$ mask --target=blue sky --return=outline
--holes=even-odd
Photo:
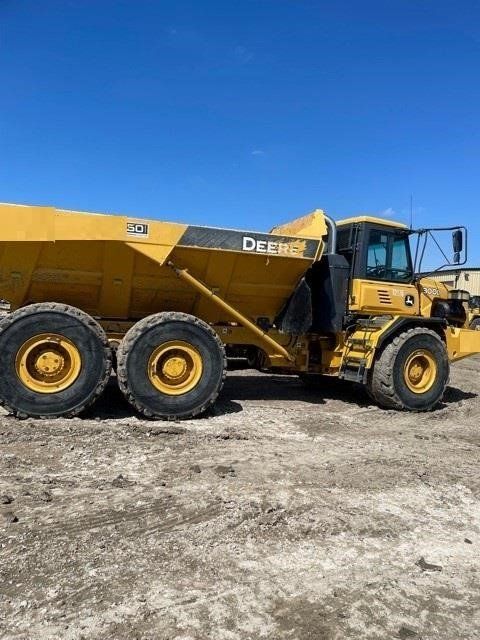
[[[0,0],[0,197],[2,201],[53,205],[66,208],[134,214],[195,223],[263,230],[320,206],[337,218],[360,212],[382,213],[408,222],[410,194],[414,196],[415,226],[466,223],[470,228],[471,263],[480,263],[480,247],[475,246],[480,230],[479,202],[480,108],[480,3],[471,1],[398,0],[335,2],[291,0],[174,0]]]

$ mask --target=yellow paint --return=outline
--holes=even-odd
[[[274,255],[178,246],[187,225],[148,220],[149,237],[132,237],[127,234],[127,223],[141,220],[133,217],[62,211],[51,208],[0,205],[0,213],[3,225],[0,231],[0,296],[10,301],[14,310],[29,302],[58,300],[80,308],[90,314],[103,319],[136,320],[151,314],[172,309],[189,313],[197,313],[209,323],[223,323],[231,318],[208,299],[201,300],[197,292],[186,283],[180,282],[170,270],[162,267],[170,259],[186,268],[199,279],[206,282],[231,306],[253,321],[265,316],[271,323],[314,258],[302,257],[306,239],[300,237],[291,245],[296,247],[298,254]]]
[[[153,386],[162,393],[172,396],[178,396],[187,393],[195,388],[200,380],[203,372],[203,364],[201,355],[197,349],[192,345],[183,341],[170,341],[162,344],[153,351],[148,363],[148,377]]]
[[[113,242],[105,243],[103,254],[102,274],[99,295],[99,300],[98,307],[103,310],[102,315],[109,317],[115,317],[120,318],[128,316],[130,305],[130,297],[132,289],[132,283],[135,255],[128,246],[122,243]]]
[[[418,282],[418,287],[420,294],[420,312],[422,316],[427,317],[431,315],[432,306],[435,300],[441,299],[444,300],[448,299],[449,287],[444,284],[443,282],[436,280],[434,276],[423,278]]]
[[[435,359],[429,350],[421,349],[411,353],[407,359],[404,366],[404,380],[409,390],[417,394],[427,393],[432,387],[437,377],[437,367]]]
[[[480,333],[479,331],[462,328],[448,327],[445,333],[448,354],[451,361],[456,361],[480,352]]]
[[[201,282],[190,274],[184,269],[177,268],[171,261],[168,265],[173,269],[177,276],[188,283],[201,294],[213,301],[216,306],[224,311],[231,317],[260,340],[268,349],[281,356],[288,362],[293,361],[293,358],[289,352],[264,331],[245,317],[240,312],[229,305],[213,291],[209,289]]]
[[[235,322],[231,322],[226,325],[216,325],[214,328],[222,342],[228,345],[250,345],[258,347],[265,355],[270,365],[287,368],[292,367],[292,360],[295,359],[295,368],[300,360],[299,354],[303,351],[301,344],[306,345],[308,341],[296,342],[293,350],[291,344],[291,337],[287,334],[282,334],[273,328],[268,332],[268,336],[273,340],[276,345],[274,349],[257,334]],[[291,353],[290,360],[275,350],[277,345],[283,346],[287,354]],[[290,345],[291,352],[286,351]]]
[[[435,300],[447,300],[449,289],[445,284],[432,278],[423,278],[419,281],[414,283],[404,283],[358,279],[354,279],[351,284],[349,307],[351,311],[376,315],[413,316],[430,317]],[[413,300],[413,305],[407,307],[406,300],[407,296],[411,296]]]
[[[1,236],[2,242],[28,242],[35,241],[40,242],[53,241],[55,237],[55,209],[48,207],[33,207],[20,205],[0,204]]]
[[[411,316],[420,315],[420,295],[416,286],[412,284],[396,283],[389,282],[358,279],[354,279],[351,284],[350,301],[349,307],[351,311],[361,313],[376,315],[392,315]],[[407,296],[412,296],[413,300],[413,306],[407,306],[406,301]]]
[[[323,238],[327,235],[328,231],[324,215],[324,211],[320,209],[317,209],[310,213],[285,224],[274,227],[270,233],[275,235],[296,236],[300,236],[304,238],[310,238],[319,239]]]
[[[77,379],[80,374],[82,363],[81,355],[75,344],[65,337],[57,334],[39,334],[26,341],[18,351],[15,364],[17,374],[22,383],[30,390],[45,394],[57,393],[70,387]]]

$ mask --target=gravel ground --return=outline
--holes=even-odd
[[[443,406],[426,415],[384,411],[372,405],[362,390],[332,381],[319,391],[305,390],[294,377],[264,375],[254,371],[230,371],[222,397],[209,417],[180,423],[148,422],[135,417],[112,382],[101,402],[83,419],[23,422],[0,415],[0,635],[1,639],[230,640],[309,640],[413,638],[458,640],[480,638],[480,432],[480,357],[455,364]]]

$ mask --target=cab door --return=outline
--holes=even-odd
[[[349,310],[355,312],[375,315],[386,314],[407,316],[420,314],[419,297],[416,286],[412,284],[413,272],[408,231],[402,228],[388,227],[366,224],[359,237],[355,259],[354,276],[351,288]]]

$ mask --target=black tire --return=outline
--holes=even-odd
[[[100,325],[91,317],[79,309],[67,305],[54,303],[40,303],[24,307],[7,316],[0,324],[0,365],[2,372],[0,379],[0,405],[19,418],[35,417],[39,418],[74,417],[93,404],[102,393],[108,381],[111,371],[111,353],[105,333]],[[23,383],[17,373],[16,361],[18,353],[25,343],[36,336],[49,333],[57,334],[66,338],[75,345],[81,357],[81,366],[77,377],[68,388],[52,393],[41,393],[30,388]]]
[[[111,340],[109,341],[109,345],[111,350],[112,364],[112,370],[116,375],[117,369],[117,352],[120,345],[120,340],[114,339],[116,340]]]
[[[475,330],[480,330],[480,317],[476,317],[478,318],[475,318],[471,321],[470,326],[469,328]]]
[[[438,334],[433,331],[423,327],[417,327],[408,330],[397,336],[381,351],[374,364],[368,383],[368,389],[369,393],[381,407],[401,410],[422,411],[428,411],[434,408],[442,399],[449,377],[449,362],[445,346]],[[416,393],[407,386],[404,370],[408,357],[419,349],[428,352],[436,364],[436,373],[431,386],[424,393]]]
[[[164,312],[143,319],[128,331],[117,352],[117,375],[120,389],[133,407],[147,418],[168,420],[192,418],[205,412],[215,401],[222,389],[226,374],[227,361],[224,346],[215,331],[207,324],[194,316],[178,312]],[[189,344],[200,354],[202,365],[201,377],[193,388],[180,395],[171,395],[164,393],[153,385],[148,373],[148,362],[157,348],[170,341],[181,341]]]
[[[264,368],[265,364],[265,354],[263,350],[255,346],[247,347],[247,362],[248,368],[255,369],[260,371]]]
[[[253,369],[253,368],[257,368],[259,358],[258,353],[258,349],[255,347],[248,347],[246,351],[246,356],[248,368]]]

